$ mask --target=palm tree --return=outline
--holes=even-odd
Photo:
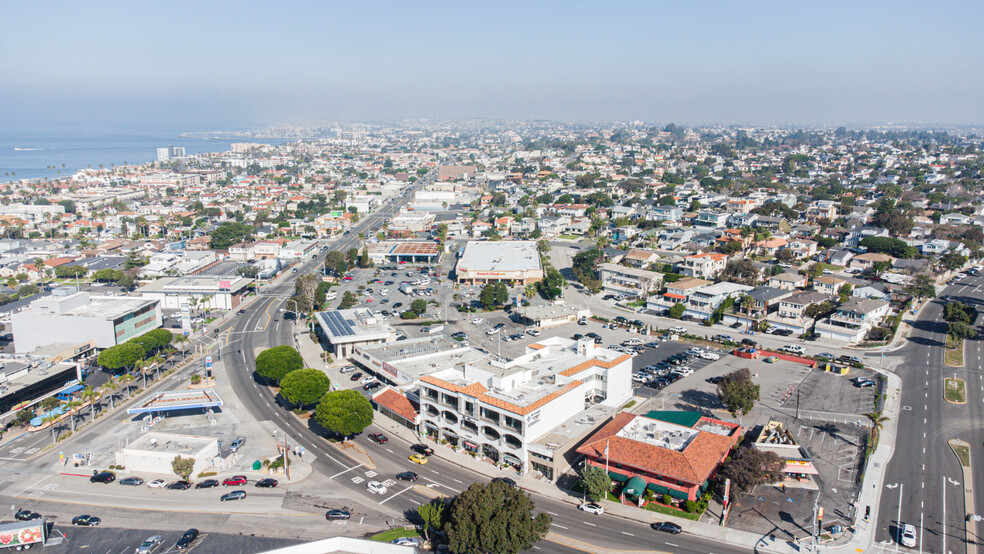
[[[106,381],[101,388],[108,394],[110,405],[110,409],[113,410],[114,408],[114,400],[115,392],[119,390],[119,388],[115,378],[110,376],[110,379]]]
[[[76,432],[75,431],[76,415],[76,409],[83,404],[81,401],[74,399],[66,403],[69,409],[69,413],[72,433]]]
[[[125,373],[118,378],[118,382],[123,384],[126,395],[126,397],[129,397],[131,385],[130,384],[135,380],[135,376],[130,373]]]
[[[187,336],[183,334],[179,334],[174,337],[173,342],[181,345],[182,360],[186,360],[186,351],[184,345],[191,340]]]
[[[164,360],[160,355],[156,355],[146,360],[151,364],[150,367],[154,369],[155,375],[155,379],[159,378],[159,371]]]
[[[102,395],[89,384],[81,393],[80,397],[83,402],[88,401],[90,402],[90,412],[91,420],[94,421],[95,417],[95,405],[97,401]]]
[[[59,416],[52,414],[50,412],[42,418],[42,425],[49,424],[51,429],[52,434],[53,444],[57,442],[55,431],[55,423],[59,421]]]
[[[872,425],[874,431],[879,431],[883,429],[884,423],[891,419],[887,416],[883,416],[881,411],[879,410],[863,414],[871,421]]]

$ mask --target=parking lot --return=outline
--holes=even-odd
[[[44,552],[53,554],[82,552],[103,553],[131,553],[147,538],[156,535],[162,536],[163,542],[157,549],[153,550],[154,554],[164,554],[178,551],[173,548],[175,543],[181,535],[182,531],[150,531],[139,529],[100,527],[89,528],[59,525],[56,532],[64,533],[66,539],[62,544],[45,548]],[[236,552],[261,552],[296,544],[298,541],[233,534],[209,533],[203,532],[190,550],[186,549],[180,552],[192,551],[200,554]]]

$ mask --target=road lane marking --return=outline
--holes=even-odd
[[[363,466],[365,464],[358,464],[358,465],[351,467],[336,474],[331,476],[330,479],[333,479],[343,474],[356,469]]]
[[[592,523],[586,522],[582,522],[586,525],[593,526],[591,527],[596,527],[596,525]]]
[[[567,530],[568,528],[564,526],[554,523],[552,525],[559,528]]]
[[[665,542],[666,545],[674,547],[679,547],[679,545],[677,544],[672,543],[668,542]]]
[[[379,502],[380,505],[397,496],[413,488],[413,486],[409,486],[404,489],[396,493],[395,493]]]
[[[623,531],[620,532],[623,534],[629,536],[635,536],[634,534]]]

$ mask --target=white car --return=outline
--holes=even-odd
[[[372,376],[365,376],[360,382],[360,384],[365,385],[373,382],[376,381],[376,378]]]
[[[530,329],[526,332],[531,336],[536,337],[540,335],[541,334],[539,330],[535,329]]]
[[[482,318],[475,318],[471,320],[471,324],[476,325],[478,325],[484,323],[485,320]]]
[[[781,349],[787,352],[798,354],[801,354],[805,352],[804,348],[800,346],[796,345],[786,345]]]
[[[917,543],[917,539],[915,527],[911,524],[904,524],[900,534],[900,541],[903,546],[910,547],[915,547]]]
[[[591,503],[585,503],[578,506],[579,510],[598,515],[604,514],[604,508],[599,505]]]
[[[700,354],[700,358],[707,360],[719,360],[720,358],[719,354],[708,352],[704,352]]]
[[[677,334],[682,334],[686,333],[686,329],[680,326],[677,326],[670,328],[670,332]]]
[[[156,479],[147,483],[147,486],[151,488],[166,488],[168,481],[161,479]]]
[[[369,491],[374,494],[387,494],[387,488],[381,483],[377,481],[369,481],[366,486]]]
[[[486,334],[490,336],[493,335],[497,334],[499,331],[500,330],[495,328],[491,328],[486,331]]]

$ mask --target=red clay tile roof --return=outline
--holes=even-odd
[[[485,403],[519,415],[526,415],[583,384],[581,380],[574,380],[558,390],[526,406],[520,406],[504,400],[486,394],[487,389],[479,383],[473,383],[465,388],[432,376],[422,376],[420,381],[454,392],[463,393],[473,397]]]
[[[609,369],[621,363],[626,360],[631,358],[629,354],[624,354],[609,362],[597,359],[593,359],[586,361],[560,372],[560,374],[569,377],[577,374],[584,370],[595,366]]]
[[[634,468],[665,476],[687,483],[699,485],[706,481],[716,469],[719,463],[736,443],[739,437],[737,431],[730,436],[700,431],[681,452],[618,436],[618,432],[639,415],[623,412],[600,429],[579,448],[577,452],[599,460],[604,460],[606,443],[609,449],[608,460],[610,464],[620,464],[630,471]]]
[[[389,409],[395,413],[408,420],[413,421],[417,418],[418,413],[411,402],[403,395],[392,389],[388,389],[376,395],[372,400],[380,405]]]

